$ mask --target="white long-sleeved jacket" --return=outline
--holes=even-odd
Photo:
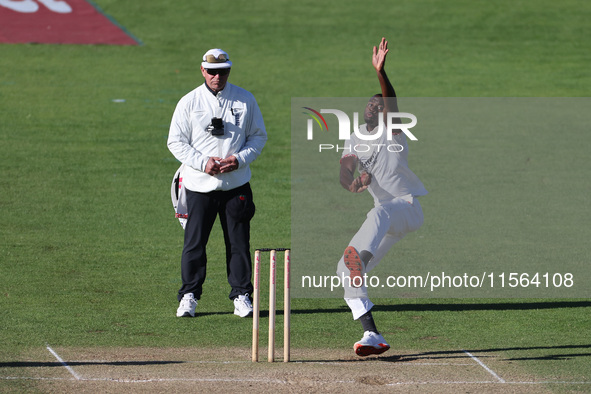
[[[217,190],[231,190],[248,182],[252,176],[249,166],[259,155],[268,139],[261,112],[253,95],[244,89],[226,82],[224,89],[215,95],[203,84],[187,94],[178,102],[172,118],[167,145],[172,154],[185,165],[182,175],[184,186],[191,191],[206,192]],[[204,172],[207,162],[211,156],[225,158],[233,154],[238,160],[238,169],[227,173],[212,176]],[[224,120],[224,136],[213,136],[208,129],[214,116]]]

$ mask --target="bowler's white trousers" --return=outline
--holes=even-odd
[[[423,223],[424,217],[418,198],[411,195],[406,195],[375,206],[367,215],[366,219],[349,244],[359,252],[366,251],[370,252],[373,256],[362,273],[367,273],[377,266],[389,250],[408,233],[418,230]],[[344,297],[353,314],[355,320],[370,310],[374,305],[368,297],[367,284],[363,283],[361,287],[352,287],[350,281],[344,280]],[[344,257],[341,257],[337,267],[337,273],[339,277],[348,277],[350,273],[344,262]]]

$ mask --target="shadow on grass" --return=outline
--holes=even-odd
[[[591,308],[591,301],[542,301],[540,302],[505,302],[483,303],[449,303],[382,305],[375,305],[371,311],[398,312],[409,312],[440,311],[444,312],[455,311],[481,311],[540,310],[570,308]],[[365,358],[350,358],[338,360],[316,360],[315,362],[360,362],[369,361],[394,362],[410,362],[447,359],[464,359],[469,357],[464,350],[452,350],[450,351],[436,351],[405,355],[381,356]],[[472,353],[488,353],[514,351],[523,351],[573,349],[591,349],[591,345],[562,345],[558,346],[516,347],[466,350]],[[581,357],[591,357],[591,352],[555,354],[528,357],[520,357],[504,358],[505,361],[539,360],[543,361],[564,360]],[[310,309],[292,310],[292,314],[337,313],[350,313],[349,308],[345,305],[339,308],[321,309]],[[479,356],[479,358],[485,358],[489,356]],[[306,362],[314,362],[310,360]]]
[[[557,350],[574,349],[591,349],[591,343],[584,345],[570,345],[548,346],[518,347],[495,348],[485,349],[479,349],[465,350],[473,354],[484,353],[489,353],[515,351]],[[430,359],[439,359],[462,358],[469,357],[464,350],[456,350],[452,351],[443,351],[423,352],[415,354],[404,355],[400,361],[412,361]],[[504,358],[505,361],[530,360],[564,360],[577,357],[587,357],[591,356],[591,352],[587,353],[570,353],[554,355],[547,355],[535,357],[524,357]],[[483,355],[478,355],[478,358],[485,359],[491,356]]]
[[[441,303],[385,305],[376,305],[371,309],[374,311],[399,312],[413,311],[417,312],[424,311],[474,311],[497,310],[527,310],[548,309],[571,308],[580,308],[591,307],[591,301],[557,301],[549,302],[514,302],[492,303]],[[292,307],[291,314],[297,314],[338,313],[349,313],[349,308],[345,305],[336,308],[295,309]],[[224,315],[233,315],[232,311],[216,311],[214,312],[197,312],[196,317],[201,316]],[[268,309],[260,309],[260,317],[265,318],[269,316]],[[276,315],[283,315],[283,309],[277,309]],[[299,300],[294,298],[292,302]]]
[[[480,353],[490,353],[512,351],[558,350],[571,349],[591,349],[591,345],[563,345],[559,346],[521,347],[493,348],[485,349],[437,351],[423,352],[412,354],[385,356],[372,356],[365,358],[359,358],[353,357],[335,360],[312,360],[298,361],[303,363],[330,362],[373,362],[377,361],[382,362],[403,362],[438,361],[456,359],[468,359],[472,358],[465,351],[475,354],[481,359],[485,359],[492,356],[481,355]],[[510,358],[504,358],[503,361],[532,360],[565,360],[577,357],[590,357],[591,353],[575,353],[567,354],[549,355],[536,357]]]
[[[591,301],[557,301],[553,302],[514,302],[492,303],[454,303],[410,304],[388,305],[374,305],[371,311],[398,312],[447,311],[475,311],[498,310],[528,310],[549,309],[572,308],[582,308],[591,307]],[[332,308],[296,309],[292,307],[291,314],[307,314],[330,313],[350,313],[349,308],[345,305],[340,307]],[[195,316],[226,315],[232,315],[234,312],[222,311],[218,312],[198,312]],[[268,309],[260,309],[260,318],[267,318],[269,315]],[[277,309],[276,315],[283,315],[283,309]]]
[[[550,309],[573,308],[584,308],[591,307],[591,301],[552,301],[547,302],[513,302],[491,303],[457,303],[410,304],[388,305],[375,305],[371,311],[402,312],[411,311],[415,312],[430,311],[481,311],[492,310],[496,311],[501,310],[527,310]],[[333,313],[349,312],[348,306],[344,305],[342,307],[325,309],[292,309],[291,314],[298,314]]]

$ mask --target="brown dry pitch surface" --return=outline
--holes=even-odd
[[[292,362],[284,363],[278,349],[275,363],[266,362],[266,349],[261,348],[259,364],[250,362],[250,349],[238,348],[53,348],[47,347],[24,352],[17,360],[0,360],[0,392],[6,391],[102,393],[179,393],[194,392],[223,393],[227,392],[264,393],[287,392],[291,393],[310,392],[342,393],[385,392],[493,392],[538,393],[568,390],[572,387],[582,391],[591,390],[590,382],[575,384],[555,377],[551,380],[534,376],[523,371],[514,363],[500,359],[494,355],[481,353],[471,355],[464,351],[432,352],[408,352],[398,353],[391,351],[380,357],[359,358],[350,351],[330,350],[292,349]]]

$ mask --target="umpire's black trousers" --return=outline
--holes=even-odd
[[[226,263],[228,282],[232,288],[228,298],[233,299],[239,295],[252,294],[253,287],[251,282],[252,266],[250,251],[250,221],[254,214],[255,209],[250,184],[246,184],[230,191],[215,191],[207,193],[202,193],[186,190],[188,218],[185,228],[184,244],[181,261],[182,286],[179,291],[178,296],[179,302],[185,293],[193,293],[196,299],[200,299],[202,292],[202,287],[206,277],[206,267],[207,263],[206,246],[215,220],[218,215],[222,226],[226,248]]]

